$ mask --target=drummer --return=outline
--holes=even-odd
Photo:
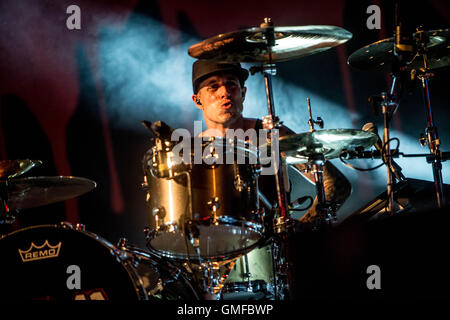
[[[247,91],[245,84],[249,74],[247,70],[241,67],[240,63],[228,63],[205,60],[198,60],[193,63],[192,76],[193,93],[192,99],[197,108],[202,110],[207,129],[199,135],[225,137],[228,129],[241,129],[245,131],[255,128],[255,132],[263,128],[261,119],[247,118],[243,117],[243,107]],[[323,167],[323,175],[325,194],[327,201],[336,203],[338,207],[350,196],[351,186],[346,177],[328,160]],[[316,208],[317,202],[317,196],[312,206],[299,221],[305,224],[312,224],[318,216]],[[308,179],[314,183],[314,178],[313,174],[305,172],[306,164],[295,164],[296,168]],[[280,137],[296,133],[284,125],[279,130]],[[265,190],[274,188],[272,183],[265,185],[260,180],[260,189]],[[276,195],[272,189],[272,196]]]

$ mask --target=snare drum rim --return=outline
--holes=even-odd
[[[261,238],[264,233],[264,224],[246,220],[226,215],[217,217],[217,219],[220,225],[226,225],[230,226],[243,227],[251,230],[257,233]],[[173,230],[182,230],[182,229],[177,222],[168,222],[163,224],[163,226],[167,227],[174,226]],[[208,225],[204,224],[199,220],[192,220],[192,222],[197,223],[201,225]],[[166,233],[167,231],[155,231],[155,235]],[[181,231],[174,231],[174,233],[181,233]],[[154,236],[151,238],[153,239],[156,237]]]
[[[228,225],[240,227],[244,227],[253,231],[259,235],[260,239],[254,244],[246,248],[228,252],[218,255],[202,256],[202,259],[212,259],[216,261],[221,261],[228,260],[237,256],[239,256],[251,250],[259,245],[265,241],[264,234],[264,225],[253,222],[235,218],[230,216],[220,216],[217,220],[222,220],[225,218],[226,221],[221,221],[223,225]],[[184,260],[187,259],[188,254],[180,254],[154,248],[151,245],[151,241],[156,238],[159,233],[163,234],[167,232],[160,231],[156,231],[152,238],[147,241],[147,245],[148,249],[157,254],[170,259]],[[175,230],[182,230],[179,228],[177,223],[170,223],[170,222],[164,225],[168,225],[166,226],[174,225],[176,226]],[[197,256],[192,256],[192,255],[188,257],[192,260],[197,261],[199,260]],[[179,235],[183,236],[181,231],[178,231]]]
[[[258,147],[244,140],[236,139],[237,143],[231,142],[229,141],[235,141],[229,138],[217,137],[213,137],[209,140],[205,140],[207,137],[191,137],[190,142],[190,151],[189,156],[190,160],[189,165],[192,164],[192,160],[195,156],[195,149],[192,148],[192,146],[201,145],[202,151],[202,161],[203,159],[203,152],[205,147],[213,146],[219,148],[226,153],[233,149],[234,154],[244,152],[246,158],[252,157],[258,161],[254,164],[246,164],[250,165],[260,164],[260,151]],[[149,162],[153,164],[152,156],[156,150],[154,145],[144,153],[142,160],[142,165],[144,173],[150,172],[152,174],[151,165],[149,165]],[[188,143],[189,139],[184,139],[177,143]],[[203,160],[201,164],[211,166],[210,164],[206,164]],[[164,153],[168,151],[156,151]],[[201,141],[198,143],[194,142],[197,140]]]
[[[266,239],[262,236],[259,241],[258,241],[252,245],[245,248],[232,251],[223,254],[217,255],[203,256],[199,259],[197,255],[190,255],[189,259],[196,262],[203,260],[212,260],[218,262],[226,261],[227,260],[239,258],[239,257],[260,246],[264,243]],[[151,247],[151,239],[147,243],[147,247],[149,251],[158,256],[179,261],[184,260],[188,260],[188,256],[186,253],[182,254],[175,253],[170,251],[162,250]]]
[[[133,268],[132,263],[128,257],[124,257],[124,252],[115,246],[110,242],[102,237],[92,232],[85,230],[80,230],[75,227],[69,222],[64,221],[59,224],[51,224],[35,225],[26,227],[9,233],[0,237],[0,241],[10,236],[30,230],[44,228],[50,228],[66,230],[80,233],[86,235],[90,238],[100,243],[104,247],[108,250],[109,254],[115,257],[117,262],[121,264],[125,269],[127,273],[133,284],[137,300],[138,299],[148,300],[148,296],[145,290],[143,285],[142,280],[135,269]]]

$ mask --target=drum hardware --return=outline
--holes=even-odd
[[[277,292],[277,287],[281,288],[280,281],[276,282],[276,262],[274,256],[279,254],[272,241],[271,241],[258,248],[254,249],[244,255],[236,260],[224,284],[221,294],[221,299],[226,300],[268,300],[281,299]]]
[[[120,249],[126,249],[128,245],[128,239],[123,237],[120,237],[118,241],[116,246]]]
[[[309,117],[308,124],[310,128],[310,132],[314,132],[315,131],[314,126],[315,124],[319,126],[319,128],[323,129],[324,125],[324,122],[322,118],[318,116],[316,120],[313,120],[311,106],[311,102],[309,97],[307,97],[307,104]]]
[[[352,38],[352,34],[341,27],[322,25],[298,26],[274,26],[270,18],[265,18],[259,27],[255,27],[218,35],[205,40],[191,46],[188,50],[188,54],[193,57],[199,59],[235,62],[262,63],[266,64],[272,61],[273,63],[287,61],[322,52],[344,43]],[[268,47],[268,43],[272,44]]]
[[[69,176],[42,176],[40,177],[14,178],[4,180],[0,180],[0,198],[1,202],[0,211],[0,224],[12,224],[15,220],[18,211],[22,210],[46,205],[74,198],[92,190],[97,184],[93,181],[85,178]],[[24,173],[42,162],[39,161],[20,161],[20,163],[27,163],[26,167],[22,168],[20,172],[16,171],[12,176],[17,176]]]
[[[0,213],[0,224],[10,225],[14,223],[15,219],[15,214],[11,213],[9,208],[8,205],[8,180],[5,180],[4,183],[0,183],[0,198],[1,202]]]
[[[0,160],[0,179],[5,179],[3,178],[9,179],[17,177],[27,172],[33,168],[42,165],[42,161],[38,160],[32,160],[27,159],[23,160]]]
[[[68,176],[43,176],[41,177],[33,177],[9,179],[7,182],[0,180],[0,184],[7,194],[7,203],[10,210],[21,210],[41,206],[71,199],[90,191],[97,186],[94,181],[85,178]]]
[[[323,166],[325,162],[325,158],[324,155],[319,153],[320,154],[314,154],[309,157],[309,161],[307,165],[314,177],[317,194],[318,203],[317,204],[317,211],[321,220],[316,220],[316,229],[320,226],[323,221],[327,224],[337,221],[336,212],[336,206],[333,202],[328,202],[326,199],[323,181]],[[307,102],[309,117],[308,124],[310,128],[310,132],[312,133],[316,131],[313,125],[317,124],[323,130],[324,122],[322,118],[318,116],[317,120],[313,120],[311,107],[310,98],[307,98]]]
[[[263,125],[265,129],[270,130],[270,137],[273,142],[273,129],[281,127],[281,123],[276,114],[273,101],[272,80],[272,75],[276,75],[276,68],[275,63],[302,57],[324,51],[348,41],[353,35],[349,32],[341,28],[332,26],[316,26],[282,27],[275,26],[270,18],[265,18],[258,28],[252,28],[224,34],[210,38],[194,45],[189,48],[188,54],[195,58],[202,59],[237,62],[254,62],[261,63],[261,66],[249,68],[252,75],[258,72],[263,72],[267,101],[268,115],[263,118]],[[288,219],[286,197],[285,191],[282,185],[283,178],[281,170],[277,170],[276,179],[278,202],[278,210],[283,219]],[[277,167],[280,162],[279,158],[275,159]]]
[[[0,209],[0,224],[11,225],[15,220],[15,213],[11,212],[8,203],[9,196],[8,193],[8,183],[9,179],[15,178],[27,172],[33,168],[42,164],[42,161],[38,160],[32,160],[27,159],[23,160],[0,160],[0,202],[1,200]]]
[[[142,187],[147,190],[147,201],[149,205],[151,225],[145,234],[149,249],[169,258],[181,259],[223,261],[235,256],[240,256],[243,252],[258,244],[264,231],[262,210],[260,210],[257,194],[257,180],[260,170],[257,164],[240,164],[235,161],[231,164],[221,161],[231,153],[235,156],[245,155],[244,160],[249,160],[255,151],[248,147],[248,143],[230,144],[230,140],[218,138],[197,141],[194,137],[189,146],[200,145],[204,150],[201,164],[181,162],[178,166],[174,167],[170,175],[156,175],[154,168],[162,167],[158,161],[165,161],[167,153],[172,152],[172,148],[160,148],[155,151],[161,154],[156,158],[154,145],[145,155],[143,161],[143,168],[146,175]],[[206,153],[216,160],[212,163],[204,163]],[[187,160],[192,160],[196,151],[191,150]],[[194,182],[192,176],[196,177]]]
[[[393,189],[396,182],[394,176],[393,163],[390,146],[391,139],[390,136],[390,121],[398,105],[397,98],[393,95],[397,82],[395,77],[394,77],[390,94],[383,92],[381,93],[378,100],[381,107],[381,111],[383,115],[383,120],[384,126],[382,146],[381,150],[382,152],[382,159],[386,166],[387,174],[387,190],[388,202],[387,211],[391,214],[395,213],[396,209],[394,206],[394,194]]]
[[[382,108],[385,126],[385,134],[383,140],[388,166],[391,159],[390,150],[388,146],[389,136],[389,118],[398,106],[399,97],[393,97],[393,92],[397,84],[397,78],[405,80],[404,73],[408,72],[413,80],[419,79],[425,108],[427,125],[425,134],[419,140],[421,145],[428,144],[431,155],[436,155],[435,159],[431,162],[434,182],[436,187],[436,196],[437,206],[441,208],[446,205],[443,189],[442,168],[442,161],[440,147],[441,143],[434,120],[429,91],[429,82],[433,76],[432,70],[450,65],[450,54],[449,49],[450,33],[449,29],[426,31],[419,25],[415,33],[406,35],[411,45],[407,46],[407,50],[402,50],[406,48],[397,42],[400,37],[398,25],[394,37],[373,43],[354,52],[348,59],[348,64],[357,69],[378,72],[391,72],[394,79],[390,94],[382,94]],[[392,177],[388,168],[388,188],[392,190]],[[392,209],[392,197],[390,197],[390,209]],[[393,104],[395,108],[394,111],[390,110]]]
[[[337,205],[333,203],[327,202],[323,184],[323,165],[327,160],[339,157],[343,151],[368,148],[374,145],[377,140],[377,136],[374,133],[355,129],[335,129],[321,130],[317,131],[314,126],[323,127],[324,123],[323,119],[319,117],[315,121],[312,116],[311,105],[309,97],[307,101],[309,117],[308,123],[310,127],[309,132],[292,135],[280,138],[279,143],[280,152],[284,153],[285,162],[289,164],[301,163],[305,163],[307,170],[313,174],[316,187],[316,192],[318,201],[317,208],[321,218],[317,222],[316,228],[320,227],[323,222],[328,225],[336,220]],[[283,224],[277,221],[276,227]]]
[[[261,65],[249,69],[252,75],[260,72],[263,74],[266,94],[268,115],[263,118],[263,128],[270,133],[267,142],[278,141],[278,130],[282,124],[275,111],[272,86],[272,76],[276,75],[276,62],[284,61],[309,55],[324,51],[348,41],[352,37],[351,33],[341,28],[329,26],[279,27],[275,27],[270,18],[265,18],[258,28],[253,28],[220,35],[203,41],[190,47],[188,52],[193,58],[235,62],[257,62]],[[281,148],[277,144],[276,153],[271,157],[276,169],[275,176],[275,182],[277,194],[277,205],[271,205],[260,192],[258,197],[266,208],[270,208],[271,219],[274,225],[273,230],[279,237],[284,238],[292,222],[288,214],[288,206],[284,175],[284,170],[280,170],[281,161],[280,152]],[[285,243],[283,248],[287,257],[289,257],[289,249]],[[292,273],[288,279],[292,280]]]
[[[444,194],[442,171],[442,160],[440,156],[440,142],[437,127],[434,122],[433,112],[430,99],[429,88],[429,82],[432,76],[432,75],[429,71],[429,67],[427,57],[426,44],[428,41],[424,36],[424,31],[418,28],[418,34],[421,35],[417,37],[418,41],[419,53],[422,55],[425,69],[417,75],[421,82],[424,105],[426,110],[426,117],[427,125],[425,134],[427,138],[426,140],[431,154],[436,155],[436,157],[432,163],[433,176],[436,188],[436,196],[437,204],[439,208],[446,206],[446,202]]]
[[[86,227],[85,225],[80,223],[76,223],[74,229],[78,231],[86,231]]]

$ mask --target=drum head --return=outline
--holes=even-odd
[[[133,269],[119,257],[119,251],[112,245],[94,234],[74,230],[67,226],[51,225],[41,225],[23,229],[7,235],[0,240],[0,251],[2,255],[2,261],[0,265],[0,298],[35,300],[81,300],[140,299],[144,293],[134,279]]]
[[[227,259],[232,258],[246,252],[254,247],[261,242],[262,236],[260,232],[247,227],[241,226],[220,224],[216,225],[204,226],[198,225],[199,235],[199,248],[201,259]],[[170,258],[179,259],[187,259],[187,253],[189,249],[189,258],[197,261],[198,255],[191,243],[187,241],[182,233],[175,233],[168,232],[161,233],[148,243],[150,249]]]

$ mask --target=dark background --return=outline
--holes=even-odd
[[[274,83],[275,104],[282,121],[297,132],[307,131],[306,97],[311,97],[314,117],[321,116],[325,121],[325,128],[360,128],[368,121],[378,124],[381,134],[382,118],[374,116],[367,100],[368,96],[389,90],[391,81],[388,74],[375,74],[352,69],[346,62],[349,55],[363,46],[392,36],[394,28],[394,6],[392,1],[225,1],[105,1],[65,1],[3,0],[0,4],[0,159],[38,159],[45,163],[29,172],[27,176],[77,176],[94,180],[98,184],[94,190],[75,199],[42,207],[22,211],[12,228],[65,221],[84,223],[89,230],[114,243],[122,236],[141,246],[145,245],[142,230],[148,223],[145,193],[140,187],[143,177],[141,162],[144,152],[149,149],[149,133],[140,124],[141,120],[163,120],[175,128],[183,127],[193,131],[193,121],[203,119],[191,101],[190,71],[193,59],[187,55],[187,48],[202,39],[248,27],[258,26],[264,17],[271,17],[277,26],[312,25],[336,25],[351,31],[354,37],[345,44],[316,55],[279,64]],[[394,136],[399,136],[403,152],[417,153],[426,152],[418,143],[419,134],[425,130],[426,119],[420,90],[413,90],[404,97],[392,122]],[[351,181],[353,190],[351,197],[338,213],[340,223],[385,190],[385,167],[366,173],[358,172],[332,160]],[[429,0],[418,3],[409,1],[400,8],[405,28],[411,31],[421,23],[427,31],[449,27],[450,13],[448,1]],[[449,150],[450,130],[447,124],[449,118],[448,99],[449,67],[436,70],[430,86],[432,103],[443,151]],[[260,117],[267,114],[262,77],[257,75],[248,80],[249,92],[245,116]],[[431,167],[422,159],[398,159],[407,177],[432,181]],[[365,11],[371,3],[381,7],[381,30],[369,30],[365,24],[369,16]],[[81,30],[68,30],[66,9],[71,3],[81,7]],[[360,166],[374,166],[378,161],[354,162]],[[444,162],[444,182],[448,182],[449,166]]]

